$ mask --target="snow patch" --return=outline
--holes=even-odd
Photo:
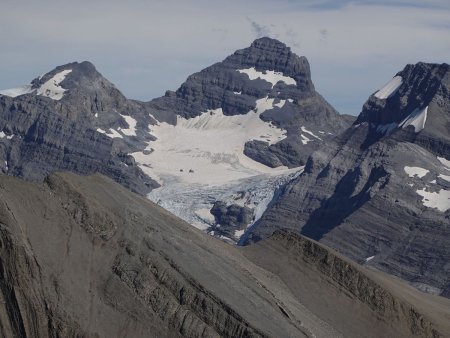
[[[292,78],[287,76],[285,76],[280,72],[276,72],[272,70],[266,70],[265,73],[256,70],[255,67],[251,67],[253,68],[246,69],[242,69],[236,70],[240,73],[242,73],[247,74],[250,80],[254,80],[258,78],[259,78],[266,81],[271,83],[272,85],[272,89],[279,81],[283,82],[288,85],[297,85],[296,81]]]
[[[441,174],[439,175],[438,176],[438,177],[448,182],[450,182],[450,176]]]
[[[286,100],[280,100],[280,102],[273,105],[276,107],[282,108],[285,104],[286,102]]]
[[[422,109],[417,108],[407,117],[401,122],[399,123],[399,127],[405,128],[411,125],[414,127],[416,133],[424,129],[427,116],[428,106]]]
[[[15,88],[3,90],[0,91],[0,95],[8,96],[11,97],[15,97],[31,93],[33,92],[32,86],[30,85],[26,85]]]
[[[389,82],[373,95],[379,99],[386,99],[393,95],[398,90],[401,85],[403,81],[402,77],[400,76],[394,76]]]
[[[303,134],[301,134],[301,141],[303,145],[309,144],[307,143],[312,141],[312,140],[308,138],[308,137]]]
[[[136,136],[136,129],[137,121],[133,118],[131,116],[123,115],[119,115],[123,118],[124,118],[129,127],[130,128],[125,129],[119,128],[118,130],[122,132],[124,135],[131,136]]]
[[[323,140],[312,132],[308,130],[303,126],[302,125],[301,129],[303,132],[308,134],[312,136],[317,139],[322,141]]]
[[[232,92],[236,95],[240,95],[243,93],[240,91],[238,92],[234,91]]]
[[[54,100],[61,100],[66,90],[59,85],[65,78],[68,74],[72,72],[71,68],[69,70],[65,70],[60,72],[56,74],[50,79],[40,86],[37,90],[37,95],[48,97]]]
[[[105,134],[107,136],[111,138],[123,138],[122,135],[115,130],[114,129],[110,129],[107,131],[104,130],[100,128],[97,128],[96,131],[100,133]]]
[[[438,160],[448,169],[450,169],[450,161],[442,157],[437,157]]]
[[[405,165],[404,170],[408,175],[410,177],[414,177],[416,176],[420,178],[424,177],[428,172],[429,174],[429,170],[419,167],[412,167],[406,166]]]
[[[368,262],[374,258],[376,256],[369,256],[371,257],[367,257],[365,260],[365,262]]]
[[[442,212],[444,212],[450,209],[450,191],[442,189],[437,192],[429,192],[424,188],[415,192],[423,198],[422,202],[424,206],[437,209]]]

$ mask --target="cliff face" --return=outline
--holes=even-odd
[[[361,263],[401,277],[420,289],[432,293],[448,296],[450,292],[448,258],[450,254],[449,240],[450,192],[449,174],[450,144],[450,71],[448,65],[418,63],[407,67],[396,75],[387,85],[371,95],[355,123],[338,137],[338,144],[314,152],[308,160],[304,173],[288,184],[278,198],[265,213],[249,237],[255,240],[266,237],[281,226],[286,227],[320,242]]]
[[[401,290],[390,290],[363,271],[317,244],[285,233],[277,233],[273,238],[242,250],[223,243],[194,229],[159,207],[101,176],[81,177],[70,174],[58,174],[47,178],[45,184],[36,184],[5,176],[0,178],[0,298],[0,333],[7,337],[292,337],[359,337],[366,334],[369,326],[375,336],[441,336],[442,318],[431,310],[440,303],[410,291],[414,297],[423,297],[430,305],[424,311],[401,298]],[[448,317],[448,303],[440,315]],[[293,260],[290,264],[285,264],[286,259]],[[263,256],[257,250],[265,250]]]

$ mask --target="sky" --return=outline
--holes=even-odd
[[[306,56],[311,66],[312,78],[316,88],[339,112],[356,115],[368,97],[408,64],[417,62],[450,63],[450,0],[417,1],[413,0],[372,1],[322,0],[230,0],[224,1],[208,0],[107,0],[0,0],[0,90],[29,83],[32,79],[60,65],[75,61],[91,61],[104,76],[116,85],[127,97],[146,101],[164,94],[167,89],[176,90],[187,76],[223,59],[235,51],[249,46],[254,39],[264,36],[275,38],[287,44],[296,54]]]

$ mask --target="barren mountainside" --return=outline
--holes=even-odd
[[[449,330],[449,300],[420,293],[387,276],[368,271],[344,259],[320,245],[294,234],[278,231],[272,238],[247,248],[233,247],[195,229],[151,202],[128,191],[111,180],[101,176],[82,177],[66,173],[49,176],[43,184],[31,183],[12,177],[0,176],[0,251],[0,333],[7,337],[303,337],[365,337],[439,337]]]

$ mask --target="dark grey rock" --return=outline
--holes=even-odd
[[[450,209],[444,212],[424,206],[424,200],[415,192],[421,188],[436,192],[449,187],[435,177],[446,172],[436,156],[450,159],[450,126],[449,65],[420,64],[408,65],[400,74],[404,82],[395,94],[383,101],[371,95],[353,126],[339,136],[337,145],[315,151],[307,161],[304,173],[285,187],[278,200],[273,203],[247,238],[248,242],[257,241],[268,236],[276,229],[289,228],[328,245],[357,261],[401,277],[423,290],[448,296],[450,272],[448,262],[450,255]],[[379,126],[400,122],[416,108],[423,108],[428,106],[428,114],[424,129],[417,133],[412,126],[405,129],[394,128],[388,133],[380,133]],[[431,172],[424,177],[409,177],[405,171],[405,166],[425,168]]]
[[[214,235],[218,237],[223,236],[233,239],[236,238],[235,233],[236,231],[243,230],[251,223],[253,215],[253,211],[249,208],[244,206],[240,206],[235,204],[228,205],[224,202],[220,201],[216,201],[210,211],[213,216],[214,214],[215,221],[215,225],[210,227],[207,232],[211,232],[214,231]]]

